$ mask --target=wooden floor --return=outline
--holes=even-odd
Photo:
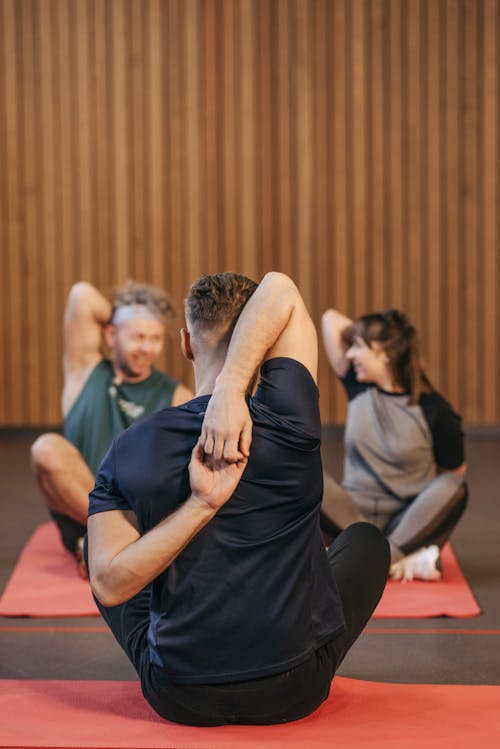
[[[453,538],[453,546],[462,568],[483,611],[482,616],[465,619],[378,620],[370,624],[347,656],[340,671],[341,675],[377,681],[431,683],[500,684],[500,430],[478,431],[469,431],[467,453],[470,505]],[[0,678],[51,679],[134,679],[135,675],[126,658],[98,619],[78,618],[56,619],[24,619],[0,618]],[[0,430],[1,513],[0,590],[5,586],[21,549],[37,525],[49,519],[29,470],[29,445],[38,433],[25,430]],[[326,467],[340,478],[342,465],[342,443],[339,429],[325,429],[323,456]]]

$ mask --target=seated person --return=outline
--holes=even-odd
[[[329,475],[325,476],[325,491],[322,512],[322,527],[331,538],[354,521],[368,520],[381,529],[389,541],[391,549],[391,578],[404,580],[417,579],[436,580],[442,576],[440,551],[464,511],[467,501],[463,437],[460,418],[442,396],[434,390],[421,365],[416,330],[402,313],[396,310],[365,315],[353,321],[332,308],[324,313],[322,324],[324,345],[330,364],[344,386],[349,400],[345,437],[344,477],[341,488]]]
[[[37,439],[31,450],[33,469],[48,508],[58,526],[64,544],[69,551],[77,556],[79,573],[86,578],[86,572],[81,556],[83,537],[86,531],[89,492],[93,486],[95,474],[113,438],[141,417],[172,404],[177,405],[193,397],[190,390],[153,367],[162,349],[168,320],[174,316],[174,309],[166,292],[148,285],[131,282],[116,290],[113,305],[90,283],[80,282],[72,287],[68,298],[64,321],[64,387],[62,397],[64,436],[48,432]],[[102,352],[103,335],[110,352],[110,358],[105,358]]]
[[[308,715],[327,698],[334,673],[373,612],[385,586],[389,563],[388,543],[372,524],[357,523],[341,534],[326,552],[319,525],[323,478],[320,449],[321,429],[316,381],[318,337],[294,282],[279,273],[269,273],[259,285],[242,275],[226,273],[202,277],[193,284],[186,301],[186,325],[181,338],[183,352],[194,365],[196,397],[180,407],[164,409],[133,426],[115,440],[99,470],[90,499],[88,526],[88,562],[91,586],[102,615],[139,674],[145,699],[166,719],[192,725],[281,723]],[[260,366],[260,382],[253,396],[247,393]]]

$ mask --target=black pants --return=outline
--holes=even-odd
[[[86,532],[86,527],[66,515],[49,510],[50,513],[58,528],[62,542],[65,547],[71,554],[76,555],[77,547],[77,543],[79,539],[85,536]]]
[[[138,673],[145,698],[160,716],[175,722],[192,725],[205,726],[236,723],[245,724],[274,724],[298,719],[311,713],[327,698],[335,671],[371,616],[383,592],[387,578],[390,558],[388,543],[378,529],[367,523],[355,523],[342,532],[328,550],[330,565],[341,597],[346,624],[344,632],[312,654],[307,661],[281,674],[248,681],[213,685],[178,685],[168,680],[163,671],[150,662],[147,638],[150,592],[149,586],[129,601],[118,606],[106,608],[96,601],[101,613]]]

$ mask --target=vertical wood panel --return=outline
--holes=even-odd
[[[218,6],[214,3],[204,3],[204,18],[203,63],[201,73],[203,77],[203,111],[204,133],[203,137],[204,155],[203,184],[204,224],[204,232],[203,247],[207,272],[218,272],[218,255],[220,239],[219,214],[219,207],[222,202],[219,195],[218,179],[219,175],[220,157],[218,147],[220,140],[217,114],[220,109],[218,79],[220,48],[218,41],[218,17],[217,10]],[[235,100],[235,111],[237,106]]]
[[[314,191],[312,205],[310,252],[315,261],[313,272],[311,310],[313,317],[320,320],[322,311],[328,307],[330,299],[330,268],[328,260],[330,251],[328,214],[329,210],[329,170],[323,169],[323,164],[328,163],[329,156],[328,139],[328,97],[329,89],[328,82],[327,45],[328,31],[326,2],[321,2],[316,5],[313,17],[313,49],[314,79],[317,83],[312,87],[314,124],[312,129],[313,173],[316,177],[312,182]],[[325,356],[321,356],[319,360],[318,382],[321,394],[320,404],[322,413],[328,413],[331,399],[329,369]]]
[[[111,95],[113,104],[113,165],[114,233],[115,243],[113,248],[116,261],[114,269],[113,284],[119,283],[130,274],[130,247],[132,240],[130,232],[130,210],[129,193],[131,188],[130,171],[130,152],[128,140],[130,131],[130,105],[128,81],[129,67],[129,60],[127,59],[128,41],[127,5],[119,0],[112,0],[112,31],[110,39],[113,52],[113,71]]]
[[[130,73],[130,120],[131,128],[128,146],[130,153],[130,181],[129,208],[131,223],[131,263],[133,276],[139,278],[147,276],[146,232],[145,221],[145,207],[148,196],[146,187],[149,183],[145,158],[145,93],[147,89],[145,59],[147,44],[144,39],[144,14],[150,4],[131,2],[128,11],[128,22],[130,42],[128,61]]]
[[[183,125],[185,140],[183,147],[186,182],[185,204],[183,213],[187,260],[183,269],[183,287],[198,274],[202,261],[200,243],[201,238],[200,225],[201,212],[200,197],[200,151],[199,66],[199,0],[188,0],[181,4],[183,39],[183,55],[184,59],[181,97],[183,101]]]
[[[241,226],[240,243],[242,254],[242,271],[251,277],[257,277],[257,243],[256,180],[255,133],[254,119],[256,108],[255,49],[254,50],[257,20],[254,15],[255,6],[251,0],[241,0],[239,7],[239,34],[241,49],[241,73],[240,84],[241,88],[239,120],[240,124],[240,151],[241,167],[239,171],[238,188],[241,194]]]
[[[24,363],[21,353],[20,343],[22,336],[20,325],[23,319],[23,313],[21,301],[21,281],[22,267],[21,263],[24,202],[22,192],[22,147],[19,136],[22,132],[22,84],[23,80],[19,9],[15,2],[6,0],[3,4],[4,16],[6,118],[5,127],[7,157],[6,161],[7,205],[7,245],[4,250],[7,260],[5,281],[8,301],[7,312],[3,322],[3,333],[7,341],[7,354],[5,362],[5,388],[8,395],[5,411],[6,423],[22,423],[30,418],[24,408]]]
[[[403,299],[404,272],[403,250],[406,235],[403,218],[403,203],[405,196],[403,192],[403,172],[406,155],[403,150],[402,73],[402,42],[401,3],[397,0],[391,0],[389,10],[389,32],[388,36],[390,73],[389,78],[389,107],[390,111],[389,132],[389,169],[390,189],[389,193],[391,221],[390,243],[389,247],[390,283],[389,299],[390,306],[404,308],[407,300]]]
[[[385,266],[384,227],[384,176],[386,167],[384,149],[384,99],[383,95],[384,85],[383,52],[386,15],[382,0],[376,0],[368,5],[367,23],[371,31],[370,57],[367,61],[368,81],[371,115],[367,130],[367,147],[371,155],[370,180],[367,185],[368,191],[367,199],[370,203],[371,227],[367,237],[367,254],[371,259],[370,267],[371,275],[370,283],[372,291],[369,303],[375,309],[383,309],[386,305],[386,282],[387,270]]]
[[[224,32],[223,57],[223,125],[222,129],[223,139],[222,161],[224,165],[223,199],[224,244],[223,267],[229,269],[235,269],[238,265],[237,230],[237,216],[236,201],[237,197],[236,176],[237,171],[236,156],[236,144],[235,99],[236,81],[235,20],[233,3],[224,3],[223,8]]]
[[[407,133],[406,144],[406,162],[404,191],[407,195],[408,214],[406,222],[407,228],[405,241],[407,245],[407,260],[405,270],[405,303],[410,319],[418,320],[422,319],[422,279],[426,256],[422,241],[422,229],[426,219],[422,211],[421,194],[422,167],[421,162],[421,148],[424,133],[421,108],[421,77],[422,61],[420,57],[420,43],[421,3],[409,3],[406,21],[405,38],[403,38],[403,46],[406,50],[407,62],[406,100],[407,108],[405,115]]]
[[[110,56],[112,50],[107,38],[109,33],[110,4],[94,1],[94,8],[92,30],[94,41],[94,82],[92,119],[93,123],[94,158],[92,187],[95,207],[94,249],[96,260],[96,270],[99,287],[108,290],[112,283],[112,271],[113,223],[111,182],[113,177],[111,166],[111,152],[113,140],[112,131],[112,118],[110,114],[111,89],[110,82],[111,73]],[[156,227],[159,222],[157,220],[151,223]]]
[[[257,0],[253,7],[256,15],[257,33],[255,44],[255,60],[257,71],[256,84],[257,82],[256,110],[253,114],[255,122],[255,135],[256,191],[257,203],[256,226],[257,242],[253,252],[257,252],[258,276],[272,269],[273,263],[272,231],[273,221],[273,159],[271,133],[271,69],[270,4],[265,0]]]
[[[334,184],[333,201],[330,207],[334,223],[334,267],[331,304],[345,311],[349,314],[354,311],[350,309],[347,294],[348,277],[347,272],[347,260],[348,254],[351,249],[348,245],[347,226],[347,174],[348,170],[347,159],[347,130],[346,117],[338,117],[337,112],[346,112],[346,51],[345,47],[346,29],[346,8],[344,2],[337,2],[334,7],[334,16],[333,35],[337,43],[333,45],[335,84],[333,94],[334,105],[331,113],[332,121],[332,134],[334,141],[333,166],[334,174]]]
[[[276,236],[279,241],[280,268],[284,273],[292,274],[291,198],[291,139],[290,128],[291,124],[290,107],[290,72],[289,27],[288,4],[285,0],[281,0],[277,5],[277,36],[275,40],[277,55],[277,85],[278,89],[276,93],[277,107],[277,121],[275,125],[277,133],[277,146],[276,161],[278,174],[276,211],[277,217],[277,229]]]
[[[6,280],[9,275],[9,268],[7,255],[8,239],[8,197],[7,176],[8,172],[7,143],[7,135],[6,92],[7,50],[5,38],[6,30],[4,7],[0,6],[0,159],[5,168],[0,171],[0,242],[1,246],[0,259],[0,281],[5,291]],[[9,356],[6,326],[2,321],[2,329],[0,337],[0,359],[3,363],[0,372],[0,413],[5,415],[7,411],[8,386],[6,374],[7,362]],[[0,321],[7,320],[9,298],[3,292],[0,296]]]
[[[482,29],[484,36],[484,46],[482,52],[484,69],[482,129],[480,133],[483,186],[483,203],[480,207],[480,221],[483,227],[484,257],[483,271],[484,287],[482,294],[482,304],[479,310],[479,323],[483,332],[480,367],[484,374],[482,381],[479,419],[484,420],[485,414],[490,413],[492,421],[498,420],[500,397],[498,384],[500,380],[500,348],[494,344],[498,337],[498,326],[500,318],[500,267],[498,243],[500,185],[499,180],[499,150],[500,86],[498,41],[500,40],[500,16],[498,4],[495,0],[486,0],[484,7]]]
[[[231,269],[256,277],[273,268],[291,274],[305,296],[318,327],[325,307],[334,306],[350,315],[391,306],[404,308],[420,331],[430,377],[469,422],[500,423],[499,265],[500,0],[275,0],[52,0],[0,0],[0,214],[1,220],[0,421],[2,425],[58,423],[61,384],[62,317],[69,286],[83,276],[104,290],[133,276],[168,287],[179,309],[190,282],[200,273]],[[342,421],[346,401],[321,352],[320,379],[323,421]],[[179,357],[177,336],[173,336],[160,363],[176,377],[191,383],[191,367]]]
[[[443,274],[443,249],[442,234],[444,197],[442,187],[442,178],[443,166],[441,157],[444,147],[440,125],[440,107],[444,93],[441,86],[442,76],[442,57],[440,53],[441,17],[439,6],[432,0],[428,0],[426,29],[428,54],[427,59],[427,95],[428,139],[425,157],[427,161],[426,168],[427,180],[425,186],[426,199],[422,205],[427,214],[428,236],[428,266],[426,307],[428,311],[427,318],[428,325],[421,330],[422,350],[427,356],[427,364],[433,363],[433,381],[437,387],[442,387],[441,374],[443,363],[442,322]]]
[[[479,265],[481,258],[481,248],[478,242],[478,230],[477,209],[481,194],[481,185],[478,179],[478,141],[481,87],[478,83],[478,75],[482,72],[478,52],[482,45],[478,46],[478,12],[482,3],[469,2],[465,4],[464,22],[465,48],[464,61],[465,73],[464,88],[464,155],[465,169],[463,193],[464,207],[464,247],[463,270],[465,274],[464,291],[466,309],[470,311],[465,320],[464,331],[467,359],[478,362],[480,358],[479,349],[479,340],[478,311],[480,287],[479,282]],[[467,379],[461,389],[461,396],[463,405],[467,404],[471,420],[478,421],[478,367],[471,367]]]
[[[34,44],[34,30],[36,26],[36,7],[31,3],[24,3],[19,10],[20,14],[23,79],[20,126],[21,147],[23,154],[21,178],[22,182],[20,194],[23,214],[20,254],[19,281],[25,288],[24,308],[15,319],[19,341],[30,341],[22,368],[17,374],[25,394],[23,400],[23,419],[32,414],[35,421],[40,420],[40,399],[38,390],[40,381],[39,358],[39,338],[37,334],[37,290],[38,260],[42,256],[37,250],[39,225],[37,220],[38,184],[40,159],[35,158],[37,153],[36,132],[37,128],[36,111],[36,98]]]
[[[296,88],[296,150],[294,156],[296,163],[295,182],[293,186],[296,198],[297,232],[296,230],[297,283],[307,305],[311,307],[313,301],[312,272],[314,254],[311,243],[312,201],[313,190],[311,121],[312,117],[311,107],[313,102],[312,95],[310,20],[309,5],[300,0],[296,0],[293,18],[297,36],[296,43],[297,47],[296,74],[295,84]]]
[[[450,399],[459,409],[462,405],[459,401],[460,351],[463,340],[459,333],[459,326],[450,322],[461,319],[462,311],[459,296],[461,291],[459,274],[460,264],[459,244],[462,240],[463,232],[463,215],[459,205],[460,179],[462,175],[463,154],[460,154],[461,131],[463,124],[459,118],[459,108],[463,103],[460,95],[459,78],[462,68],[459,44],[461,3],[447,0],[445,10],[446,36],[446,66],[445,71],[446,101],[444,151],[446,162],[445,170],[446,190],[445,221],[446,231],[445,263],[446,273],[446,324],[444,332],[447,349],[447,355],[445,363],[445,387]]]
[[[75,124],[76,147],[74,155],[78,166],[78,201],[74,209],[78,216],[78,229],[80,253],[79,274],[83,279],[93,279],[96,267],[95,236],[93,229],[95,225],[94,198],[92,194],[92,171],[95,164],[95,158],[91,145],[91,124],[90,77],[92,73],[90,50],[90,43],[95,37],[90,33],[89,12],[91,7],[90,3],[76,2],[74,12],[75,34],[73,40],[75,44],[75,79],[76,85],[73,89],[73,104],[77,113],[77,120]]]
[[[62,357],[62,343],[60,335],[54,336],[51,331],[51,322],[57,319],[62,295],[61,278],[58,267],[57,244],[58,239],[57,226],[56,205],[60,197],[56,190],[56,155],[58,148],[56,114],[53,104],[55,100],[55,71],[53,49],[51,42],[53,17],[51,13],[50,5],[44,4],[40,8],[39,31],[40,58],[38,86],[41,106],[40,149],[41,183],[39,187],[41,192],[40,209],[40,223],[43,227],[39,234],[38,245],[41,251],[41,268],[37,294],[38,310],[38,320],[46,320],[44,325],[37,324],[35,335],[40,341],[41,358],[39,374],[40,394],[42,409],[40,421],[49,423],[51,414],[59,412],[60,395],[51,382],[50,375],[55,360],[60,362]]]

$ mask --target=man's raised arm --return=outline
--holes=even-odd
[[[79,394],[90,371],[102,357],[102,332],[104,327],[110,320],[112,309],[110,302],[94,286],[84,281],[74,284],[69,294],[64,317],[64,385],[62,401],[63,416],[68,413]]]
[[[284,274],[273,272],[266,275],[244,308],[233,331],[224,366],[216,381],[215,387],[207,409],[199,441],[206,454],[232,461],[248,456],[250,447],[252,425],[245,399],[246,390],[254,373],[264,360],[282,356],[295,359],[307,368],[315,381],[317,376],[317,336],[315,328],[300,294],[292,280]]]

